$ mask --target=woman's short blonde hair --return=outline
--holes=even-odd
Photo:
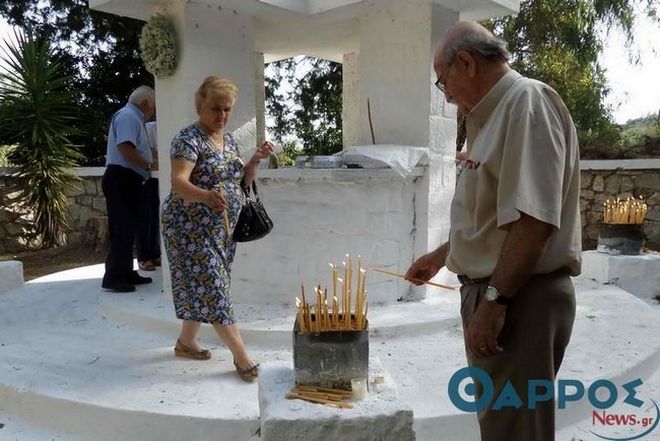
[[[229,98],[235,101],[237,99],[239,90],[237,86],[229,79],[219,76],[209,76],[204,79],[195,94],[195,105],[198,110],[203,102],[206,100],[209,95],[225,97]]]

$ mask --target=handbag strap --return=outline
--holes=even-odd
[[[244,194],[247,200],[251,200],[250,186],[245,185],[245,181],[243,177],[240,184]],[[259,193],[258,192],[256,183],[256,179],[252,181],[252,190],[254,193],[256,201],[260,201]]]

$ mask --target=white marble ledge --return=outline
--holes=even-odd
[[[378,180],[383,181],[401,180],[402,181],[408,180],[412,181],[426,174],[427,167],[415,167],[409,175],[403,177],[393,170],[389,168],[375,169],[345,168],[325,169],[311,169],[307,168],[285,167],[287,168],[269,169],[265,168],[258,171],[258,180],[272,180],[276,182],[293,181],[321,182],[324,181],[345,181],[349,182],[370,181]],[[81,177],[95,176],[99,177],[103,176],[106,167],[78,167],[70,170],[75,175]],[[14,168],[0,167],[0,176],[10,177],[14,175],[16,171]],[[159,171],[152,171],[152,177],[159,178]]]
[[[425,175],[427,167],[415,167],[409,175],[403,177],[393,170],[389,168],[375,169],[345,168],[325,169],[293,168],[265,169],[259,170],[258,177],[259,181],[287,182],[285,181],[302,182],[321,182],[325,181],[344,182],[383,181],[413,181],[418,178]]]

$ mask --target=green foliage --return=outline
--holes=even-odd
[[[35,213],[35,235],[42,246],[49,247],[65,244],[67,224],[70,206],[67,193],[73,190],[78,179],[66,170],[77,165],[75,161],[81,157],[72,147],[68,139],[77,120],[74,94],[67,90],[70,78],[63,74],[63,65],[45,38],[35,38],[17,34],[14,42],[5,41],[4,55],[0,56],[0,62],[6,66],[0,74],[0,132],[14,147],[7,158],[17,169],[22,185],[23,203]]]
[[[8,157],[14,147],[15,146],[0,146],[0,167],[7,167],[11,166],[11,164]]]
[[[281,142],[282,151],[277,155],[278,161],[278,165],[281,167],[291,167],[295,165],[295,158],[303,152],[301,148],[296,141],[290,140]]]
[[[268,127],[280,143],[289,135],[299,139],[302,145],[302,155],[328,155],[340,151],[342,147],[341,117],[342,111],[342,71],[341,64],[325,60],[307,57],[298,57],[269,64],[274,74],[267,76],[266,85],[267,111],[276,124]],[[284,80],[292,85],[292,91],[281,91],[279,87]],[[296,77],[296,73],[303,70],[308,72],[300,78]],[[293,102],[293,108],[289,108],[286,102]]]
[[[561,95],[572,115],[577,128],[581,147],[598,150],[617,144],[620,136],[619,129],[612,120],[611,111],[603,102],[609,91],[604,71],[598,63],[598,57],[603,48],[604,31],[616,27],[622,29],[630,45],[634,41],[632,33],[636,7],[643,7],[649,16],[656,17],[656,7],[653,0],[528,0],[521,3],[519,13],[513,16],[486,21],[484,25],[506,40],[512,54],[511,65],[523,75],[548,83]]]
[[[655,158],[660,157],[660,113],[657,114],[631,120],[620,127],[620,140],[616,144],[609,146],[600,146],[598,145],[590,146],[582,150],[582,159],[622,159]]]
[[[72,142],[80,146],[84,156],[81,165],[91,166],[104,164],[108,123],[113,113],[123,105],[132,91],[140,85],[154,86],[153,76],[146,71],[139,54],[139,38],[143,23],[137,20],[104,13],[89,9],[88,0],[3,0],[0,4],[0,13],[10,24],[19,26],[33,35],[47,36],[56,46],[63,61],[63,69],[73,77],[68,89],[81,91],[77,104],[79,113],[86,117],[74,123],[79,132],[70,136]],[[0,132],[0,144],[6,144],[4,137]]]

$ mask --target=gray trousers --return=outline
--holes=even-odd
[[[566,270],[559,270],[552,273],[533,276],[516,297],[514,303],[507,307],[505,323],[498,341],[505,351],[493,356],[480,358],[475,357],[466,349],[468,364],[485,370],[492,378],[494,385],[494,400],[498,395],[509,380],[524,403],[519,409],[507,407],[497,410],[490,409],[490,405],[478,414],[482,441],[553,441],[555,437],[555,399],[537,404],[536,409],[528,410],[527,395],[527,384],[530,379],[554,380],[562,361],[572,330],[575,314],[575,295],[573,285]],[[487,283],[464,284],[461,288],[461,314],[465,331],[475,311],[479,300],[487,287]],[[481,388],[477,387],[478,395]]]

